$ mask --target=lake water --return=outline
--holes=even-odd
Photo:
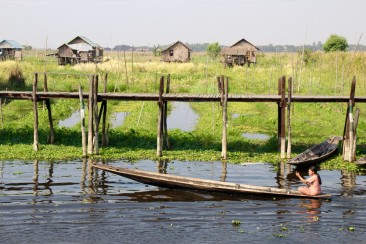
[[[111,128],[116,128],[122,126],[126,118],[129,114],[129,112],[114,112],[111,117],[110,120],[111,124]]]
[[[58,124],[58,126],[62,127],[66,127],[69,128],[74,126],[78,123],[79,123],[81,119],[80,118],[80,111],[78,110],[74,112],[73,112],[70,117],[69,117],[64,120],[60,120]]]
[[[189,103],[183,102],[172,102],[172,109],[170,113],[167,117],[167,123],[168,129],[179,129],[183,131],[192,131],[194,128],[196,124],[199,117],[193,110],[190,106]]]
[[[297,243],[301,242],[328,243],[366,243],[366,176],[340,171],[319,171],[323,180],[322,191],[333,194],[332,201],[289,198],[280,198],[253,196],[239,196],[196,191],[167,189],[143,184],[109,173],[93,170],[86,161],[53,162],[21,161],[0,161],[0,235],[3,243],[254,243]],[[128,168],[208,179],[256,185],[295,189],[302,184],[295,178],[293,169],[283,165],[276,167],[270,164],[246,164],[236,165],[217,162],[156,162],[148,160],[134,162],[122,161],[111,162],[107,164]],[[240,225],[233,225],[231,221],[240,221]]]

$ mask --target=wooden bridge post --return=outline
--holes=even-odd
[[[164,109],[163,114],[164,112],[163,121],[163,127],[164,139],[167,149],[170,149],[170,144],[168,134],[167,120],[168,106],[168,102],[166,101],[164,101]],[[167,79],[166,85],[166,89],[165,93],[168,94],[170,91],[170,74],[168,74]]]
[[[217,89],[220,95],[221,95],[220,104],[222,107],[222,103],[223,97],[222,89],[221,78],[223,77],[217,76]]]
[[[285,150],[286,146],[285,144],[286,140],[285,135],[285,111],[286,107],[285,88],[285,76],[282,77],[278,79],[278,93],[281,97],[281,101],[278,104],[278,139],[280,154],[281,159],[285,158]]]
[[[52,112],[51,108],[50,99],[46,99],[46,101],[45,101],[48,113],[49,126],[50,130],[47,142],[50,144],[54,144],[54,129],[53,125]],[[48,92],[47,75],[47,73],[44,73],[44,92]]]
[[[288,133],[287,150],[287,158],[290,159],[291,157],[291,120],[291,108],[292,90],[292,77],[290,77],[288,81],[288,94],[287,111],[287,125]]]
[[[90,75],[89,78],[89,90],[88,109],[88,153],[90,156],[93,152],[93,91],[94,75]]]
[[[106,146],[107,145],[107,141],[106,136],[107,138],[106,131],[106,124],[107,106],[107,100],[102,101],[103,113],[102,118],[103,116],[102,125],[102,146]],[[107,83],[108,73],[106,73],[104,79],[104,93],[107,93]]]
[[[350,162],[352,162],[355,160],[356,144],[356,132],[358,121],[358,115],[359,111],[356,111],[356,115],[354,118],[353,113],[353,109],[355,105],[354,97],[355,97],[356,82],[356,78],[354,77],[352,81],[351,88],[350,97],[349,101],[348,106],[345,123],[343,137],[343,160]]]
[[[87,155],[86,137],[85,126],[85,108],[83,98],[82,89],[80,85],[79,87],[79,93],[80,107],[80,111],[81,127],[82,141],[82,145],[83,157],[86,157]]]
[[[37,93],[36,95],[37,90],[38,78],[38,73],[35,73],[33,85],[33,90],[32,97],[33,101],[34,119],[34,140],[33,147],[34,151],[38,151],[39,149],[38,130],[38,117],[37,98]]]
[[[162,98],[164,90],[164,77],[163,75],[160,79],[159,94],[159,99],[158,104],[159,108],[158,117],[157,139],[157,156],[161,157],[162,156],[163,142],[162,129],[163,131],[163,114],[164,116],[163,108],[164,106],[163,102],[163,98]]]
[[[97,75],[95,75],[93,85],[94,85],[93,90],[93,103],[94,121],[94,151],[97,156],[99,153],[99,128],[98,103],[98,86],[99,76]]]
[[[0,98],[0,116],[1,126],[2,130],[4,126],[3,116],[2,103],[2,98]]]
[[[222,132],[222,151],[221,155],[222,159],[226,160],[227,158],[227,110],[228,90],[228,77],[226,77],[226,83],[225,81],[225,77],[222,77],[221,83],[223,99],[222,106],[223,131]]]

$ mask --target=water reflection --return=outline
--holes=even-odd
[[[38,160],[35,160],[33,164],[34,168],[34,173],[33,180],[34,184],[33,189],[33,195],[38,196],[38,187],[39,181],[38,183],[39,173]]]
[[[307,222],[316,222],[320,220],[321,212],[320,210],[322,206],[322,200],[316,199],[310,199],[306,200],[301,200],[300,205],[300,207],[305,209],[305,211],[300,211],[301,214],[306,214],[306,218]]]
[[[345,197],[352,197],[356,182],[356,176],[354,172],[349,172],[345,170],[341,170],[341,182],[342,188],[341,195]]]
[[[60,121],[59,120],[58,126],[63,127],[71,128],[72,127],[76,125],[80,120],[80,111],[78,110],[76,111],[68,118],[64,120]]]
[[[188,132],[193,130],[196,124],[199,117],[192,109],[189,104],[190,103],[182,102],[172,102],[173,107],[171,112],[167,118],[167,123],[168,129],[180,129],[180,130]]]
[[[168,160],[161,160],[157,161],[157,172],[159,173],[166,174],[167,172],[167,170]]]
[[[226,161],[222,161],[222,171],[220,179],[222,182],[225,182],[227,177],[227,163]]]
[[[0,161],[0,179],[3,179],[4,163],[4,161]]]
[[[87,169],[87,160],[88,159],[84,158],[82,160],[82,165],[81,180],[80,184],[82,193],[85,194],[86,192],[86,185]]]

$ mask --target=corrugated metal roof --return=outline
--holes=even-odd
[[[0,42],[0,45],[6,42],[7,43],[13,48],[17,49],[21,49],[23,48],[20,44],[13,40],[2,40],[4,41]]]
[[[94,42],[92,41],[88,38],[84,36],[78,36],[81,38],[86,42],[92,46],[93,47],[102,47],[100,46]]]
[[[93,48],[90,44],[84,43],[80,43],[76,44],[67,44],[70,48],[74,50],[83,51],[85,52],[93,50]]]

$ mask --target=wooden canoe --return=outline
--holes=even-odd
[[[315,145],[307,150],[288,161],[287,164],[289,164],[294,165],[299,167],[308,166],[324,161],[337,152],[339,143],[342,139],[342,137],[338,136],[334,136],[332,137],[331,137],[319,144]]]
[[[200,179],[159,173],[150,172],[139,170],[134,170],[100,164],[95,164],[93,167],[125,177],[142,183],[169,188],[179,188],[199,190],[215,192],[219,192],[233,194],[251,194],[272,196],[285,197],[319,198],[324,198],[328,199],[331,198],[331,194],[325,194],[314,196],[310,196],[304,195],[294,190],[282,189],[269,187],[257,186],[242,184]]]

